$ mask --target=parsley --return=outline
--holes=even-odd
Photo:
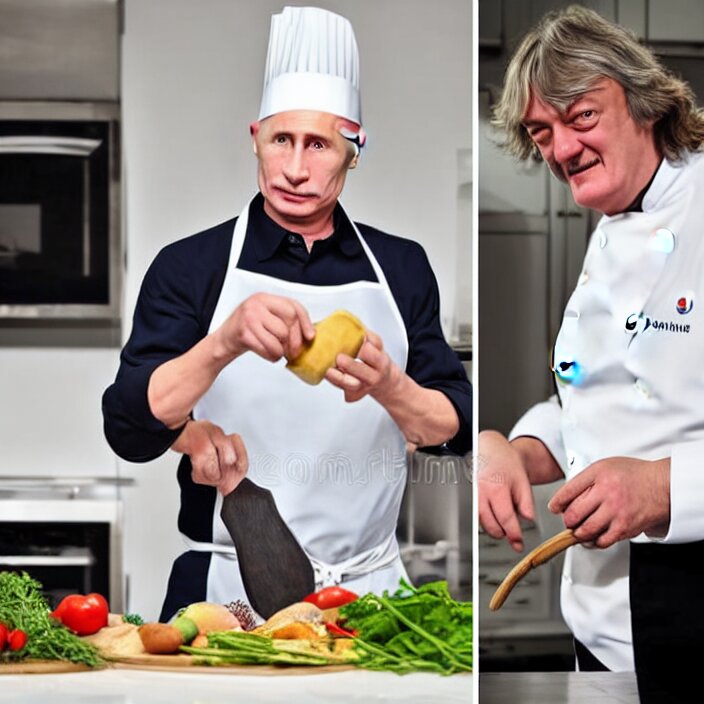
[[[374,670],[390,670],[402,674],[417,671],[430,671],[445,675],[472,670],[473,649],[472,644],[472,602],[457,602],[451,597],[446,581],[431,582],[416,588],[401,580],[400,587],[392,596],[386,592],[382,595],[368,594],[340,608],[340,614],[344,621],[345,628],[357,631],[359,635],[355,640],[355,649],[359,656],[358,666]]]
[[[64,660],[88,665],[94,667],[104,663],[93,646],[83,641],[59,622],[51,618],[48,604],[41,591],[41,584],[32,578],[25,571],[19,574],[12,572],[0,572],[0,622],[12,629],[17,628],[23,630],[28,636],[26,647],[19,651],[5,651],[2,655],[2,660],[6,661],[27,658],[37,659]]]

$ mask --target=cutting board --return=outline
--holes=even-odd
[[[84,672],[103,668],[96,668],[90,667],[84,664],[70,662],[59,660],[28,660],[19,662],[5,663],[0,663],[0,675],[11,674],[44,674],[67,673]]]
[[[196,660],[192,656],[185,654],[163,655],[144,655],[123,657],[113,663],[113,667],[120,668],[152,670],[174,672],[217,674],[240,674],[252,676],[265,675],[311,675],[326,674],[357,669],[352,665],[345,664],[335,665],[306,666],[238,665],[207,666],[195,664]]]

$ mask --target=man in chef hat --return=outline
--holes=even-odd
[[[361,117],[357,47],[349,21],[324,9],[287,7],[272,19],[263,96],[258,120],[250,127],[257,160],[259,191],[239,217],[164,248],[150,267],[137,304],[132,333],[123,351],[117,379],[104,395],[105,434],[115,451],[128,460],[147,461],[171,448],[184,454],[178,472],[182,501],[178,526],[189,548],[174,564],[162,616],[167,619],[183,605],[200,600],[223,603],[246,598],[232,542],[220,518],[222,496],[232,491],[245,475],[272,491],[279,512],[310,558],[316,572],[316,586],[340,583],[357,592],[395,590],[405,574],[394,534],[405,481],[406,446],[447,446],[464,455],[470,446],[471,390],[463,368],[441,333],[437,284],[420,245],[350,221],[338,201],[348,170],[355,166],[364,140]],[[320,386],[308,386],[284,367],[316,334],[311,321],[321,320],[337,309],[347,309],[364,323],[367,335],[355,359],[341,353]]]
[[[704,323],[696,301],[702,293],[704,242],[700,234],[704,208],[704,119],[687,84],[670,74],[634,36],[589,10],[576,6],[548,15],[519,45],[507,70],[503,94],[495,109],[496,123],[506,131],[508,149],[523,159],[539,153],[556,176],[568,183],[576,203],[604,213],[590,242],[577,287],[568,302],[552,360],[558,396],[527,411],[506,439],[494,430],[480,433],[479,515],[486,532],[495,537],[507,537],[517,551],[523,548],[518,517],[534,518],[531,485],[567,479],[548,504],[582,544],[567,550],[562,585],[562,612],[575,637],[579,669],[637,670],[642,696],[656,697],[678,677],[657,681],[667,659],[679,659],[678,675],[704,643],[704,625],[697,603],[704,587],[700,565],[704,556],[704,472],[700,469],[704,445],[704,387],[697,379],[704,348]],[[686,701],[665,695],[659,701]]]

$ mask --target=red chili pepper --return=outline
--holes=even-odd
[[[305,597],[303,601],[312,603],[322,610],[338,607],[358,599],[358,594],[338,586],[329,586]]]
[[[86,595],[74,594],[65,597],[51,615],[77,634],[82,635],[92,635],[108,624],[109,607],[108,603],[102,595],[95,593]]]
[[[4,624],[0,623],[0,653],[6,648],[9,633],[8,629]]]
[[[347,630],[343,628],[335,623],[331,622],[326,622],[325,625],[329,633],[345,637],[356,637],[359,633],[355,630]]]
[[[16,629],[9,632],[7,642],[9,650],[14,651],[21,650],[27,644],[28,636],[23,630]]]

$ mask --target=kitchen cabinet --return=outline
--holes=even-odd
[[[579,4],[594,10],[610,21],[615,21],[628,28],[647,43],[653,43],[658,51],[682,53],[683,47],[661,45],[690,45],[690,50],[704,45],[704,4],[697,0],[591,0],[581,0]],[[529,3],[519,0],[479,0],[479,49],[486,54],[501,52],[511,53],[517,45],[521,37],[548,12],[561,9],[573,2],[564,0],[533,0]]]

